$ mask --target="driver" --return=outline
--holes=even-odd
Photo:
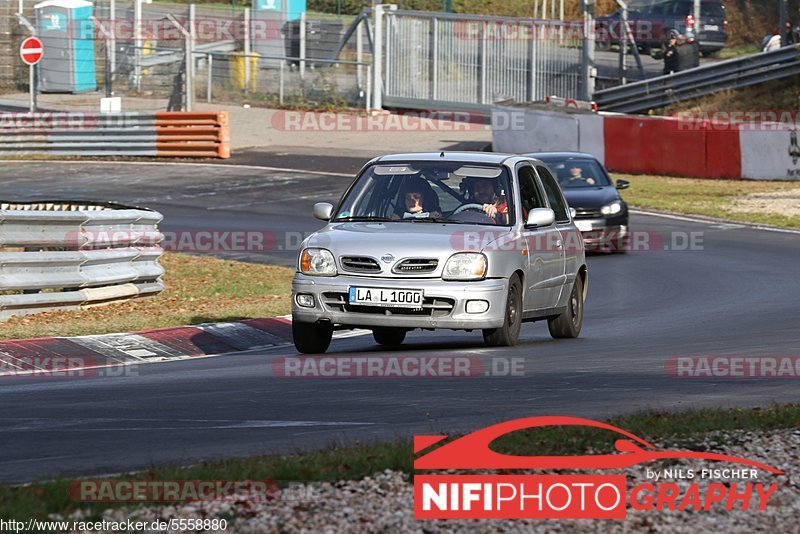
[[[492,181],[484,179],[478,179],[472,181],[471,197],[477,203],[482,205],[482,209],[486,215],[494,219],[495,223],[504,225],[508,224],[508,205],[504,196],[496,194],[496,184]]]
[[[597,182],[594,178],[590,177],[584,177],[582,173],[583,169],[576,164],[571,164],[569,169],[570,175],[566,182],[566,186],[575,185],[578,183],[582,182],[588,185],[593,185]]]

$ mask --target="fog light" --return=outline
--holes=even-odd
[[[313,295],[307,294],[298,294],[296,297],[296,301],[298,306],[306,308],[313,308],[315,304]]]
[[[482,300],[472,300],[467,302],[466,307],[466,312],[472,314],[482,313],[486,312],[489,308],[489,302]]]

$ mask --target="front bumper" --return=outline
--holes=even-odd
[[[626,215],[621,217],[598,218],[586,219],[575,219],[575,223],[581,234],[584,246],[586,251],[593,251],[611,249],[621,246],[630,238],[630,232],[628,224],[628,217]]]
[[[329,277],[314,277],[297,273],[293,281],[292,288],[292,311],[293,321],[306,322],[329,321],[335,326],[351,328],[364,327],[377,327],[469,329],[500,328],[504,322],[508,282],[504,279],[494,279],[472,282],[448,282],[437,279],[398,279],[343,276]],[[424,291],[423,308],[415,310],[352,305],[346,302],[350,287],[371,287],[393,289],[419,289]],[[466,303],[472,300],[488,301],[488,309],[482,313],[466,313]],[[300,293],[314,296],[314,308],[299,307],[296,297]]]

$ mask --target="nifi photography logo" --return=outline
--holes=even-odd
[[[657,450],[655,446],[629,432],[605,423],[574,417],[549,416],[518,419],[487,427],[434,448],[449,438],[444,435],[414,437],[415,458],[414,497],[415,519],[625,519],[629,508],[636,510],[673,510],[693,512],[728,510],[764,511],[779,483],[743,482],[711,482],[718,479],[757,480],[759,474],[782,475],[782,471],[752,460],[717,453],[674,450]],[[615,442],[616,453],[564,456],[519,456],[500,453],[489,448],[493,441],[509,433],[538,427],[586,427],[605,430],[619,435]],[[656,461],[679,459],[705,460],[718,463],[713,467],[698,469],[667,469],[660,473],[646,468],[646,478],[654,481],[637,483],[630,488],[625,474],[550,474],[560,470],[614,471]],[[478,471],[474,474],[430,474],[431,471]],[[498,469],[502,472],[520,470],[526,474],[484,474]],[[685,483],[667,482],[663,478],[680,478]],[[529,474],[533,470],[547,470],[549,474]],[[737,465],[719,468],[719,461]]]

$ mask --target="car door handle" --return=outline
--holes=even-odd
[[[563,249],[563,245],[561,240],[557,240],[556,243],[556,247],[558,250],[562,250]]]

